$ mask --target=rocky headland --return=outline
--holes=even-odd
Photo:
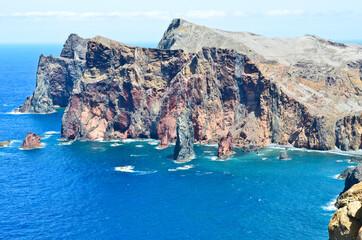
[[[327,150],[338,148],[344,150],[357,150],[362,148],[362,100],[360,95],[362,87],[362,46],[338,43],[308,35],[298,38],[268,38],[250,33],[236,33],[202,27],[176,18],[170,25],[159,44],[158,49],[134,47],[101,37],[84,40],[75,40],[73,34],[67,41],[61,55],[56,61],[72,62],[71,66],[78,66],[74,74],[66,67],[62,67],[68,76],[75,76],[65,81],[62,74],[49,74],[60,71],[42,69],[54,69],[54,63],[39,63],[36,92],[19,110],[25,112],[50,112],[54,110],[54,105],[67,106],[62,121],[62,138],[71,140],[103,138],[107,140],[130,138],[152,138],[161,140],[160,148],[167,147],[169,142],[177,142],[177,120],[185,107],[190,113],[195,142],[217,144],[229,131],[233,138],[233,145],[252,151],[272,143],[312,149]],[[56,100],[55,96],[61,96],[62,101]],[[59,89],[54,94],[52,89]]]
[[[28,97],[25,103],[15,110],[15,112],[22,113],[53,113],[57,107],[61,107],[65,108],[68,104],[69,98],[71,96],[73,88],[82,75],[85,67],[85,56],[87,49],[87,39],[83,39],[75,34],[71,34],[66,41],[61,52],[60,57],[47,56],[41,55],[39,59],[38,68],[36,78],[36,88],[32,96]]]

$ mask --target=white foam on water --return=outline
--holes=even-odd
[[[64,142],[59,143],[57,144],[61,146],[64,145],[70,145],[75,141],[66,141]]]
[[[261,159],[263,160],[263,161],[267,159],[269,159],[265,157]]]
[[[343,151],[339,149],[336,146],[334,150],[319,150],[300,148],[294,147],[290,145],[282,145],[274,144],[270,144],[266,147],[272,149],[283,149],[287,148],[287,150],[300,151],[310,152],[327,153],[335,154],[339,155],[350,156],[362,156],[362,150],[350,151]]]
[[[43,134],[49,135],[58,134],[61,132],[57,131],[48,131]]]
[[[105,138],[96,138],[98,139],[94,139],[94,141],[99,142],[105,142],[104,139]]]
[[[127,143],[135,142],[138,140],[132,139],[125,139],[123,140],[122,141],[122,142]]]
[[[130,157],[135,157],[148,156],[145,154],[137,154],[139,155],[135,154],[131,154]]]
[[[193,165],[185,165],[185,166],[174,168],[176,169],[168,169],[168,171],[173,171],[186,170],[196,167]]]
[[[141,145],[137,145],[134,147],[139,148],[143,148],[145,146]]]
[[[20,150],[27,151],[39,149],[43,148],[47,145],[45,143],[41,143],[41,146],[40,147],[32,148],[19,148]]]
[[[117,142],[110,145],[110,146],[114,147],[124,145]]]
[[[45,135],[45,136],[41,138],[43,139],[47,139],[51,137],[53,135]]]
[[[158,145],[160,143],[153,141],[148,142],[149,145]]]
[[[333,175],[332,178],[338,180],[345,180],[343,179],[337,178],[341,175],[339,174],[335,174],[337,175]]]
[[[212,153],[212,151],[204,151],[204,153]]]
[[[336,160],[336,162],[341,163],[339,162],[343,162],[343,160]]]
[[[128,165],[127,166],[117,167],[114,168],[115,171],[124,172],[134,172],[134,166]]]
[[[335,203],[337,199],[338,196],[336,197],[326,204],[327,205],[322,206],[322,209],[326,211],[336,211],[337,209],[335,205]]]

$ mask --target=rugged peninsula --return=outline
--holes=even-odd
[[[130,138],[152,138],[162,140],[164,147],[169,142],[175,142],[177,138],[177,119],[185,108],[190,112],[195,141],[203,143],[217,143],[230,132],[234,147],[261,148],[271,143],[285,144],[311,149],[327,150],[337,148],[344,150],[357,150],[362,148],[362,100],[361,96],[362,82],[362,45],[342,44],[308,35],[300,38],[268,38],[250,33],[236,33],[206,28],[176,18],[170,25],[159,44],[158,49],[135,47],[124,44],[100,36],[87,40],[75,39],[73,34],[67,41],[59,58],[54,58],[62,71],[54,70],[54,64],[40,62],[37,77],[37,87],[35,92],[20,109],[21,112],[50,112],[54,110],[54,105],[67,106],[62,121],[62,137],[70,140],[103,138],[107,140]],[[59,61],[70,63],[67,65],[60,65]],[[77,66],[73,72],[71,67]]]

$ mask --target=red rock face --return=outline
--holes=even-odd
[[[224,157],[231,156],[229,155],[233,154],[233,148],[232,137],[231,132],[228,132],[227,136],[220,139],[218,147],[218,156],[219,158]]]
[[[41,142],[40,144],[41,138],[36,134],[28,132],[26,137],[24,141],[23,142],[22,146],[20,148],[26,149],[37,148],[41,147]]]
[[[161,145],[176,141],[176,120],[189,100],[195,141],[215,144],[231,130],[233,137],[233,146],[261,148],[270,143],[289,144],[299,147],[327,150],[335,148],[337,136],[357,134],[355,138],[360,138],[361,121],[347,120],[340,124],[341,130],[336,132],[336,120],[312,115],[305,106],[289,96],[262,74],[256,64],[243,55],[232,50],[211,48],[204,48],[196,54],[187,54],[181,51],[161,50],[133,47],[102,38],[89,40],[85,72],[71,98],[62,120],[62,137],[69,139],[90,139],[152,138],[161,140]],[[340,145],[349,147],[348,143]],[[229,145],[226,140],[226,150]]]

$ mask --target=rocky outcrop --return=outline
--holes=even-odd
[[[7,147],[11,145],[12,141],[10,140],[6,141],[1,141],[0,143],[0,147]]]
[[[351,240],[362,239],[362,231],[361,227],[362,223],[362,182],[354,185],[347,191],[342,194],[338,199],[336,205],[338,209],[333,215],[328,227],[329,235],[329,240],[342,240],[340,239]]]
[[[40,144],[41,138],[36,134],[28,132],[26,137],[25,138],[21,147],[19,148],[26,149],[30,149],[43,147],[42,146],[41,142]]]
[[[195,155],[193,147],[194,143],[194,131],[192,121],[191,113],[191,109],[189,108],[184,108],[181,112],[177,119],[177,133],[176,146],[175,144],[173,159],[181,163],[190,161],[194,156]]]
[[[14,112],[27,113],[49,113],[54,112],[56,107],[66,107],[68,103],[69,98],[72,94],[73,86],[76,85],[83,73],[85,66],[85,59],[87,40],[81,38],[75,34],[71,34],[68,38],[59,57],[47,56],[41,55],[38,64],[36,88],[32,96],[28,97],[25,103],[17,109]]]
[[[340,175],[338,175],[337,179],[346,179],[348,175],[349,174],[355,169],[353,168],[348,168],[344,170],[343,170]]]
[[[233,154],[233,150],[232,135],[230,131],[229,131],[226,137],[222,137],[219,142],[218,147],[218,158],[226,158],[231,155]]]
[[[362,181],[362,163],[359,163],[357,166],[349,171],[348,172],[348,173],[345,180],[345,185],[344,189],[341,193],[341,195],[345,192],[349,190],[352,186]]]

